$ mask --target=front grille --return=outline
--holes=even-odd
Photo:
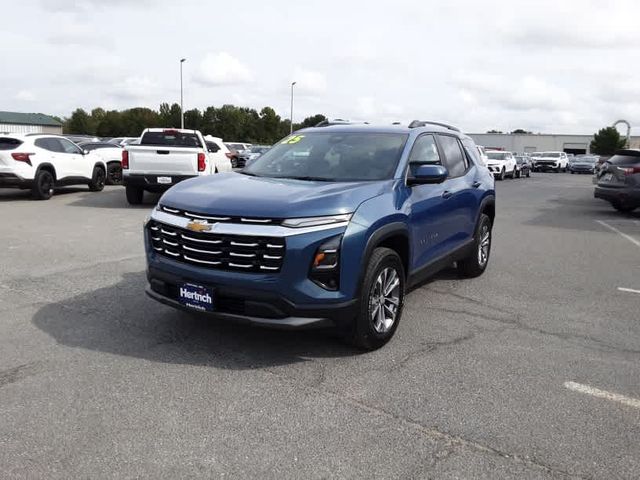
[[[248,224],[271,225],[281,225],[282,219],[267,218],[245,217],[206,214],[190,211],[175,208],[164,205],[160,205],[159,209],[164,212],[193,220],[205,220],[218,223],[233,223]]]
[[[213,269],[252,272],[271,273],[278,273],[282,266],[286,249],[285,240],[279,237],[248,236],[240,235],[223,235],[194,232],[151,220],[147,226],[150,235],[152,247],[156,253],[174,260]]]

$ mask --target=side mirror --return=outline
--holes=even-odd
[[[435,165],[419,164],[413,171],[413,175],[407,178],[408,186],[427,184],[438,184],[443,182],[448,176],[448,171],[443,165]]]

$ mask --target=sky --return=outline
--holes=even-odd
[[[495,129],[509,131],[520,128],[538,133],[566,133],[589,134],[623,117],[635,126],[640,120],[640,1],[553,0],[522,1],[466,0],[308,1],[260,0],[210,1],[200,0],[23,0],[3,5],[3,21],[0,30],[0,59],[5,67],[0,78],[0,110],[47,113],[66,117],[76,108],[122,109],[145,106],[157,109],[160,102],[180,102],[180,59],[184,57],[184,86],[185,110],[229,103],[258,109],[270,105],[283,117],[289,118],[290,83],[296,81],[294,121],[319,112],[334,118],[386,123],[416,119],[448,122],[474,133]]]

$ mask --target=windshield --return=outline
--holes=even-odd
[[[188,133],[175,130],[165,130],[163,131],[150,131],[145,133],[141,138],[140,145],[151,146],[171,146],[197,148],[201,147],[200,141],[195,133]]]
[[[390,133],[336,133],[305,133],[288,137],[261,156],[242,172],[251,175],[279,178],[294,178],[306,180],[331,181],[361,181],[391,179],[396,168],[408,136],[404,134]]]
[[[503,152],[486,152],[487,157],[490,159],[499,160],[503,160],[507,159],[507,154]]]
[[[595,157],[580,157],[576,159],[574,159],[574,162],[579,163],[595,163],[596,159]]]

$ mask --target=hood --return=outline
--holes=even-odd
[[[362,202],[381,194],[393,180],[373,182],[320,182],[247,176],[239,173],[225,173],[195,178],[179,183],[167,191],[161,198],[161,203],[171,207],[205,214],[273,218],[285,218],[332,215],[354,212]]]

